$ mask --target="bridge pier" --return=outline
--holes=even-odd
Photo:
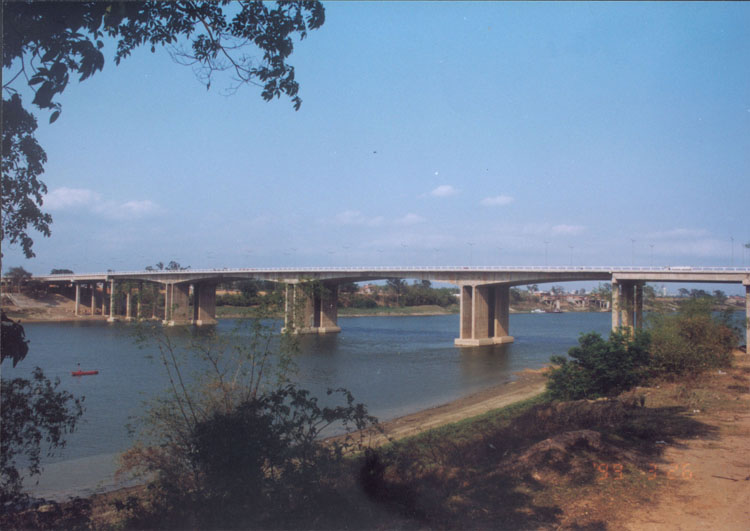
[[[630,281],[612,279],[612,307],[611,311],[612,319],[612,331],[616,331],[621,328],[626,329],[631,335],[636,330],[642,329],[644,320],[643,315],[643,282],[637,281]]]
[[[750,278],[744,282],[746,294],[746,315],[745,319],[746,327],[746,343],[745,341],[746,349],[746,354],[750,353],[750,290]]]
[[[282,331],[289,331],[299,334],[318,334],[337,333],[342,330],[337,323],[338,285],[333,283],[305,285],[296,283],[286,285],[285,302],[285,323]]]
[[[488,345],[514,342],[514,338],[509,335],[509,322],[510,286],[506,284],[493,285],[471,284],[461,284],[460,289],[460,337],[455,339],[454,345],[464,347]]]
[[[193,324],[200,326],[205,325],[216,324],[216,283],[197,283],[193,285],[193,295],[194,299],[193,310]]]
[[[183,283],[166,284],[165,317],[164,324],[168,326],[191,324],[189,308],[189,296],[190,284]]]
[[[74,313],[76,317],[79,316],[80,297],[81,293],[80,292],[80,285],[79,283],[75,283],[75,311]]]

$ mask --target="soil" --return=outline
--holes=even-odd
[[[735,367],[729,371],[716,372],[711,387],[715,389],[727,388],[738,391],[734,400],[724,401],[704,412],[697,408],[692,411],[700,421],[717,429],[718,437],[710,439],[703,438],[681,441],[680,445],[669,446],[663,456],[668,466],[675,470],[688,470],[693,474],[673,474],[675,479],[667,481],[667,486],[659,492],[659,496],[653,503],[636,508],[622,524],[621,529],[634,530],[677,529],[684,530],[702,529],[745,530],[750,526],[750,407],[750,388],[748,384],[750,373],[750,359],[745,353],[735,351]]]

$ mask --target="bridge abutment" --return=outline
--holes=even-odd
[[[509,335],[509,313],[510,293],[508,284],[492,285],[484,284],[462,284],[460,288],[460,337],[455,339],[455,346],[468,347],[507,343],[513,342],[514,338]]]

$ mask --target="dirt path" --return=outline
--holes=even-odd
[[[693,473],[677,474],[660,493],[655,503],[636,509],[621,528],[635,531],[672,529],[687,530],[711,529],[720,530],[750,530],[750,411],[748,404],[750,393],[744,393],[738,397],[736,407],[727,407],[707,413],[704,418],[698,413],[700,420],[719,429],[719,436],[713,440],[703,438],[686,441],[683,447],[670,447],[663,456],[673,470],[688,470]],[[750,361],[747,355],[736,353],[737,369],[746,376],[750,370]],[[727,374],[727,385],[732,385],[732,381]]]

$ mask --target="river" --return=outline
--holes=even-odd
[[[339,318],[341,334],[302,337],[296,358],[298,383],[321,397],[328,388],[345,387],[379,419],[387,420],[456,399],[487,388],[512,381],[514,372],[527,368],[539,368],[548,362],[551,355],[562,354],[576,344],[579,333],[591,331],[607,334],[611,323],[610,313],[563,313],[559,314],[514,314],[510,316],[510,330],[516,341],[511,344],[474,348],[457,348],[452,343],[460,328],[458,315]],[[62,388],[85,398],[85,415],[77,431],[67,437],[68,443],[61,453],[44,459],[44,472],[38,484],[29,484],[28,490],[36,496],[58,499],[110,489],[118,485],[113,480],[116,456],[134,442],[126,427],[143,411],[144,402],[165,389],[167,381],[154,349],[141,349],[134,343],[133,325],[96,322],[30,323],[24,325],[30,344],[29,355],[14,370],[9,363],[3,364],[2,378],[29,375],[35,366],[41,366],[48,378],[60,377]],[[99,370],[96,376],[72,377],[70,373],[80,363],[81,368]],[[233,320],[219,320],[218,333],[228,333],[234,326]]]

